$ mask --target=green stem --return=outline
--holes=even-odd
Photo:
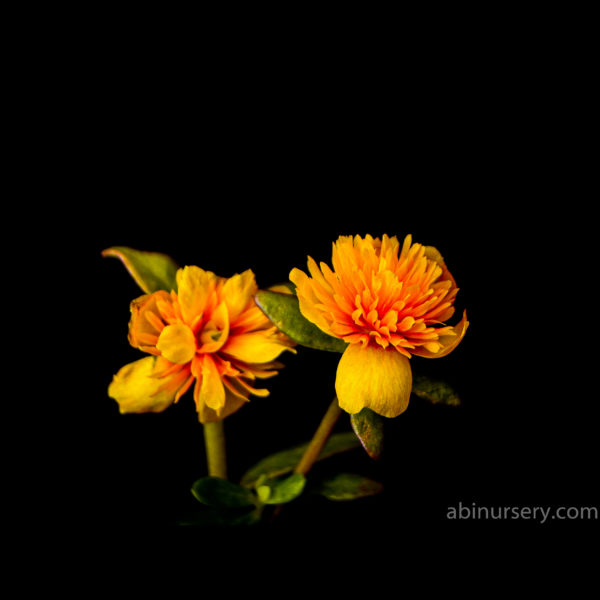
[[[299,462],[293,472],[306,475],[318,458],[342,412],[338,403],[337,397],[334,397],[323,418]],[[271,519],[277,518],[283,509],[284,504],[275,505]]]
[[[226,457],[225,437],[223,420],[204,424],[204,436],[206,452],[206,458],[210,477],[211,476],[227,479]]]
[[[336,396],[329,407],[308,446],[304,454],[296,467],[294,472],[306,475],[312,467],[319,456],[342,412]]]

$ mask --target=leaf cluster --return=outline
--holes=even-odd
[[[306,443],[267,456],[246,471],[239,484],[214,477],[202,477],[192,484],[192,494],[204,507],[181,523],[185,525],[226,526],[255,525],[264,521],[268,507],[279,506],[292,502],[304,493],[321,496],[332,501],[348,501],[375,495],[383,490],[382,484],[362,475],[351,473],[340,473],[317,476],[295,473],[294,469],[307,447]],[[353,431],[331,435],[319,457],[319,461],[359,447],[360,443]]]

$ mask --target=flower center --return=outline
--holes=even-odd
[[[229,336],[229,318],[226,303],[221,303],[214,311],[209,321],[204,326],[202,330],[198,334],[198,344],[200,353],[213,353],[218,351],[226,342]]]
[[[213,342],[218,342],[221,337],[223,332],[216,328],[205,328],[201,333],[199,337],[200,344],[205,344]]]

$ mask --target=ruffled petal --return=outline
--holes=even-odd
[[[164,291],[160,291],[152,294],[144,295],[133,300],[130,305],[131,315],[129,326],[129,333],[128,338],[131,345],[136,348],[147,351],[147,347],[155,344],[157,337],[162,330],[163,324],[158,307],[159,302],[165,303],[170,301],[170,297],[168,293]]]
[[[178,371],[166,377],[158,377],[156,366],[157,358],[150,356],[126,365],[115,374],[111,383],[108,388],[108,395],[117,401],[121,414],[132,413],[162,412],[173,402],[179,387]],[[176,385],[168,385],[171,381]]]
[[[338,365],[335,386],[339,404],[342,409],[351,414],[356,414],[364,408],[368,408],[385,417],[396,417],[407,408],[412,387],[412,374],[409,359],[394,349],[387,349],[359,344],[351,344],[344,352]]]
[[[412,349],[410,353],[427,358],[439,358],[447,355],[455,349],[462,340],[469,325],[467,318],[466,309],[461,320],[456,326],[449,328],[443,328],[450,331],[445,335],[441,335],[437,341],[440,347],[437,352],[432,352],[423,346]]]

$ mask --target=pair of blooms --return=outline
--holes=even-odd
[[[407,408],[412,386],[411,355],[437,359],[452,352],[463,338],[469,324],[465,314],[455,327],[444,325],[454,314],[454,301],[458,288],[441,255],[434,247],[413,243],[410,234],[401,246],[397,238],[385,235],[381,237],[340,236],[333,245],[332,268],[308,257],[308,274],[294,267],[289,278],[295,285],[301,314],[326,333],[348,343],[338,365],[335,385],[339,407],[353,415],[366,407],[385,417],[396,417]],[[127,365],[115,375],[109,387],[109,395],[117,401],[122,413],[161,412],[192,388],[200,423],[220,421],[248,402],[250,395],[267,396],[268,390],[257,386],[260,380],[275,376],[282,365],[276,360],[284,350],[295,351],[296,344],[274,326],[253,300],[258,290],[253,272],[249,270],[227,279],[195,266],[186,266],[176,272],[177,290],[161,290],[141,296],[132,302],[128,342],[150,356]]]

